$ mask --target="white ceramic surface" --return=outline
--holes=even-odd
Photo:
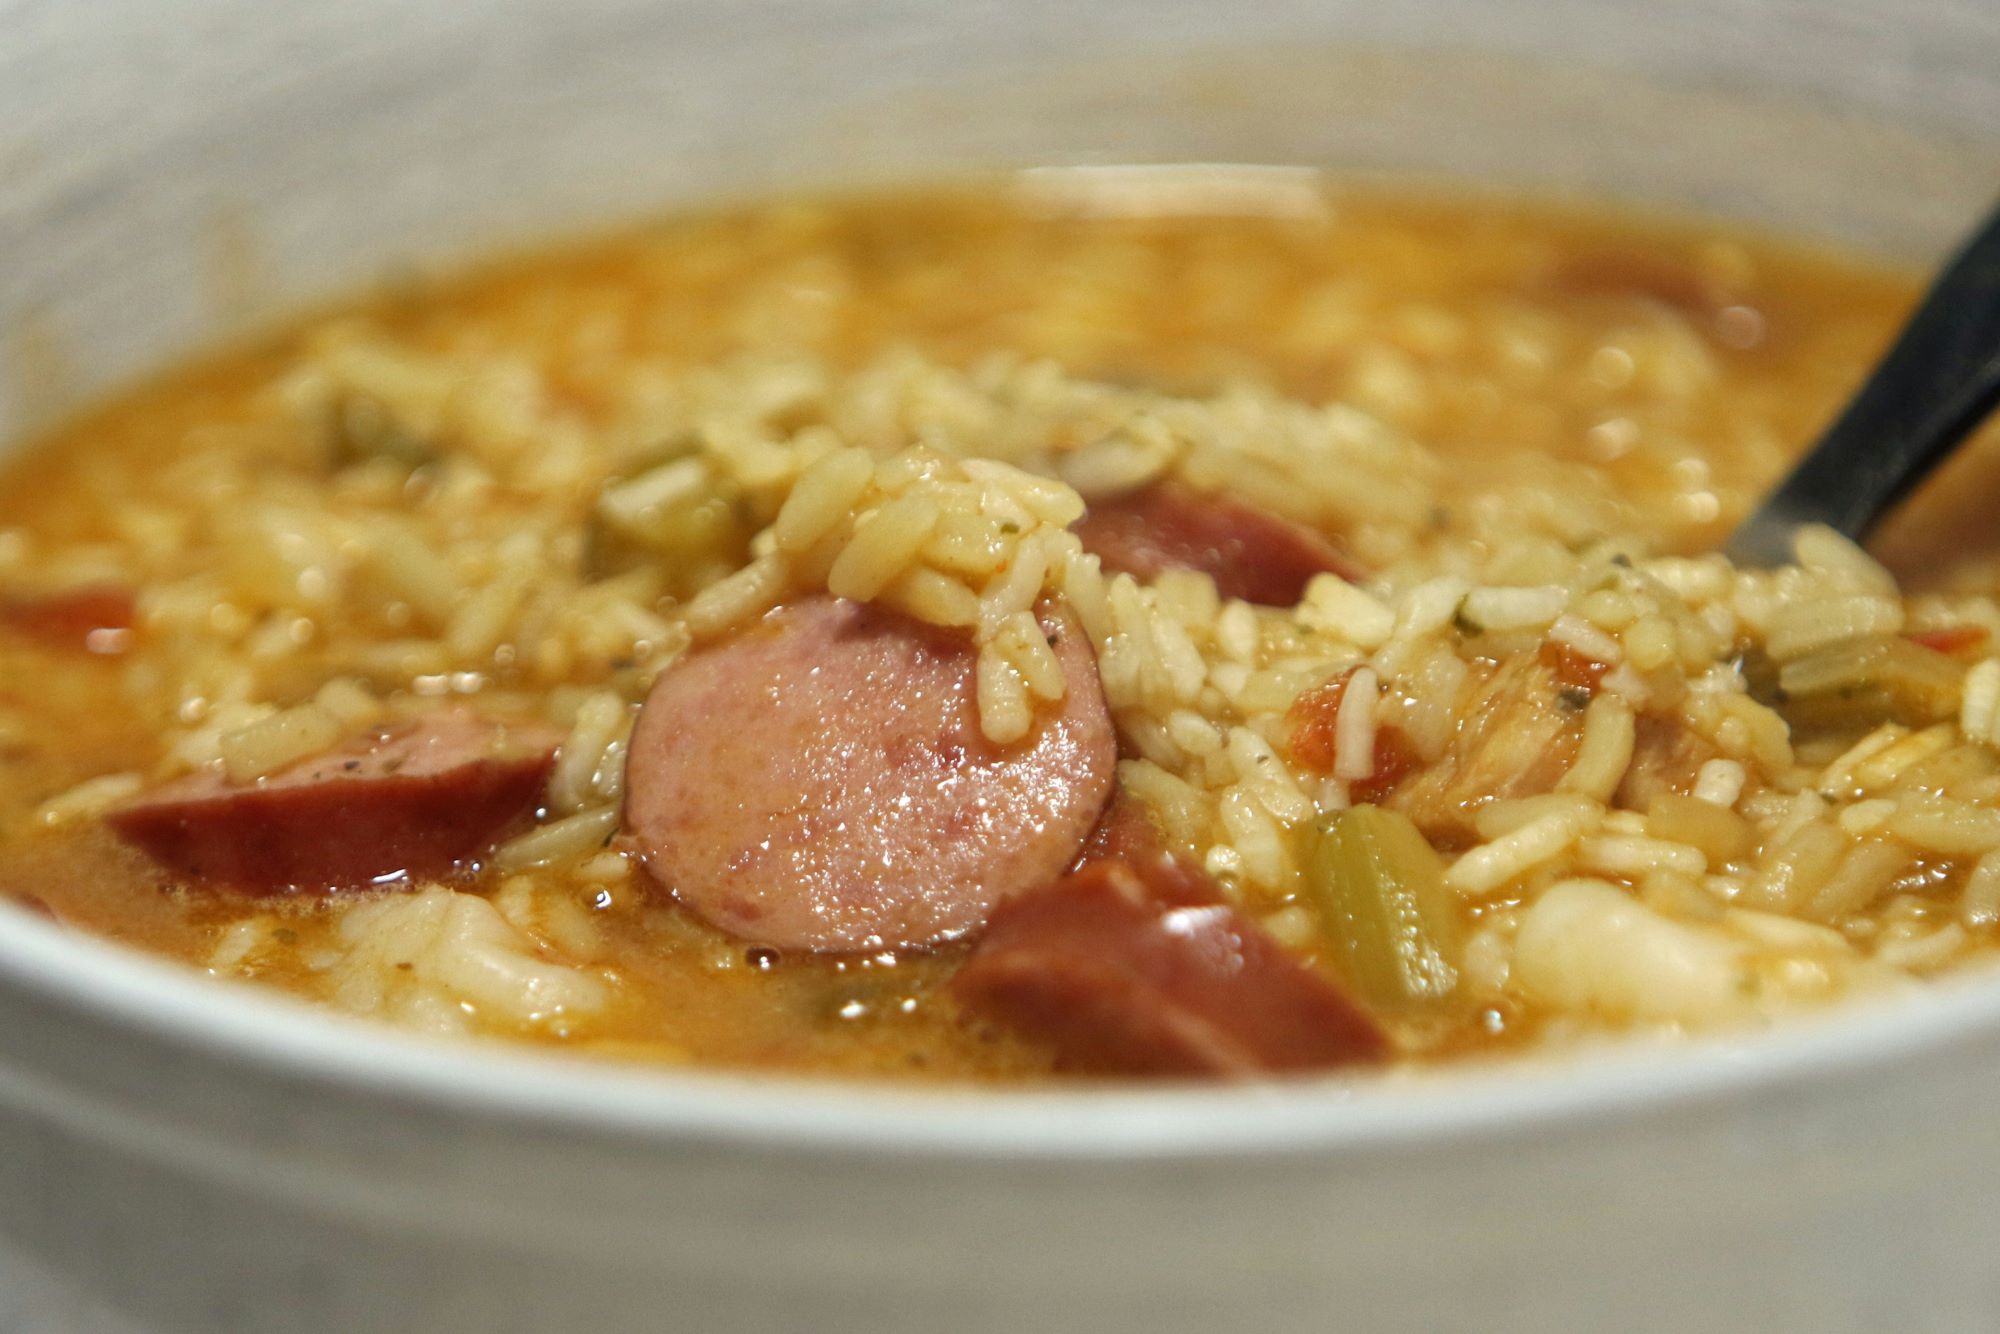
[[[180,973],[0,909],[0,1331],[759,1329],[1982,1330],[1999,1326],[2000,990],[1975,985],[1727,1043],[1616,1052],[1566,1065],[1264,1090],[979,1096],[660,1076],[411,1042]],[[1931,254],[2000,187],[2000,7],[1991,0],[1697,0],[1677,6],[1464,0],[1223,6],[1176,0],[1069,5],[837,0],[663,5],[609,0],[283,5],[245,0],[0,0],[0,436],[11,436],[122,378],[388,271],[714,196],[1041,162],[1216,160],[1312,163],[1603,193],[1787,224],[1913,256]]]

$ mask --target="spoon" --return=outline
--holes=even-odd
[[[1858,541],[2000,403],[2000,210],[1995,211],[1940,275],[1885,356],[1833,424],[1777,488],[1738,527],[1723,550],[1736,564],[1763,567],[1790,561],[1794,532],[1804,524],[1825,524]]]

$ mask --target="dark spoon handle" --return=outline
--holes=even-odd
[[[1800,524],[1823,523],[1858,539],[2000,403],[2000,211],[1996,211],[1938,278],[1886,356],[1810,453],[1730,538],[1726,553],[1740,565],[1772,566],[1789,560],[1793,533]]]

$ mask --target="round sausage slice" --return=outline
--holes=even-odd
[[[655,684],[635,726],[627,766],[625,828],[653,879],[710,922],[741,938],[786,949],[845,951],[929,946],[976,932],[999,900],[1057,877],[1073,861],[1111,794],[1116,757],[1114,733],[1086,638],[1065,611],[1051,610],[1041,621],[1066,675],[1065,698],[1043,706],[1028,736],[1003,748],[984,738],[974,698],[976,651],[963,634],[929,627],[892,611],[823,597],[779,609],[747,632],[676,662]]]
[[[1199,492],[1179,482],[1161,481],[1126,494],[1094,500],[1073,528],[1086,550],[1098,555],[1106,569],[1150,581],[1169,569],[1191,569],[1211,575],[1221,596],[1272,606],[1296,605],[1313,576],[1330,571],[1353,583],[1364,577],[1363,571],[1317,532],[1224,494]]]
[[[248,784],[232,784],[219,774],[202,771],[170,782],[106,817],[116,832],[186,879],[254,892],[363,885],[401,875],[441,875],[486,851],[505,827],[533,811],[553,765],[559,735],[541,727],[507,727],[448,710],[368,734]]]
[[[1005,904],[951,987],[965,1008],[1049,1045],[1062,1069],[1118,1075],[1248,1079],[1382,1061],[1392,1050],[1386,1033],[1354,997],[1289,953],[1252,919],[1221,902],[1201,872],[1169,857],[1134,863],[1106,859]]]

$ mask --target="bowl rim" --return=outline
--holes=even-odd
[[[1244,1085],[1119,1085],[1027,1089],[926,1085],[629,1064],[525,1047],[507,1039],[428,1038],[78,933],[0,901],[0,986],[9,986],[176,1053],[417,1110],[479,1116],[485,1124],[622,1141],[815,1155],[1054,1161],[1366,1154],[1569,1130],[1777,1095],[1847,1078],[1865,1077],[2000,1033],[2000,984],[1971,975],[1888,996],[1843,1001],[1748,1033],[1617,1041],[1552,1057],[1522,1056],[1388,1073]],[[0,1099],[10,1058],[0,1043]]]

